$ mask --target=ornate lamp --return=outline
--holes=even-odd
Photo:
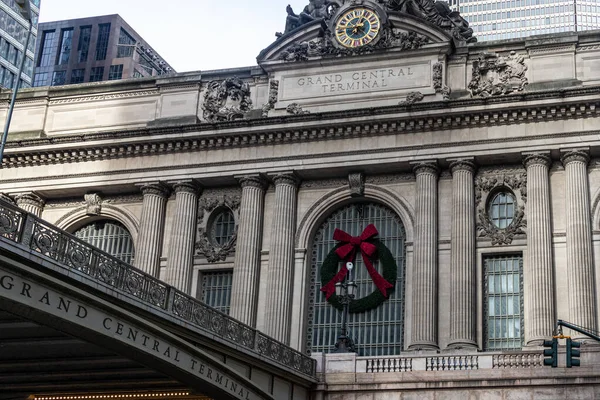
[[[348,335],[347,328],[348,310],[350,301],[355,298],[357,286],[353,279],[352,270],[354,266],[352,262],[347,262],[345,267],[349,270],[346,279],[342,282],[337,282],[335,286],[336,294],[339,297],[340,301],[343,305],[343,309],[342,324],[340,334],[335,345],[334,353],[343,353],[354,352],[356,351],[354,343]]]

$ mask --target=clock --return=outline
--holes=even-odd
[[[335,36],[338,42],[343,46],[347,48],[357,48],[368,44],[375,40],[381,28],[381,23],[380,19],[376,13],[369,9],[361,7],[356,7],[348,10],[341,15],[338,19],[335,26]]]

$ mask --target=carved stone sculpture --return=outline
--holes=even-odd
[[[511,51],[509,55],[505,57],[495,54],[484,53],[480,54],[477,60],[473,62],[472,74],[472,78],[468,86],[472,96],[477,97],[487,97],[508,94],[514,91],[522,91],[528,83],[526,75],[527,68],[523,55],[518,55],[515,51]]]
[[[290,103],[286,108],[286,112],[290,114],[297,115],[307,114],[311,112],[305,110],[297,103]]]
[[[219,213],[228,208],[233,214],[237,222],[239,214],[239,209],[241,202],[241,195],[236,192],[226,192],[221,194],[214,193],[203,196],[199,201],[198,214],[197,242],[195,244],[195,250],[196,254],[204,255],[208,261],[212,263],[226,260],[227,256],[234,252],[237,239],[237,224],[231,237],[225,244],[219,244],[214,240],[214,236],[211,232],[212,228],[210,222],[214,213]]]
[[[270,110],[274,108],[276,101],[277,103],[279,85],[279,81],[275,80],[271,80],[270,82],[270,86],[268,102],[262,107],[262,117],[267,117]]]
[[[360,172],[355,173],[350,173],[348,176],[348,183],[350,191],[350,195],[353,197],[360,197],[364,196],[365,184],[365,175]]]
[[[102,206],[102,199],[99,193],[90,193],[84,195],[84,199],[86,204],[86,215],[100,215]]]
[[[420,92],[416,91],[412,92],[411,92],[407,95],[405,100],[400,102],[399,105],[405,105],[403,106],[414,104],[414,103],[422,101],[424,99],[424,95]]]
[[[305,24],[316,20],[329,18],[330,14],[330,2],[325,0],[309,0],[309,3],[300,14],[295,14],[291,6],[289,4],[286,9],[288,15],[287,15],[285,28],[283,33],[276,33],[276,36],[279,37]]]
[[[448,100],[451,92],[451,89],[447,86],[443,84],[443,64],[440,62],[438,62],[433,65],[433,85],[436,92],[442,94],[444,100]]]
[[[209,122],[231,121],[231,120],[243,118],[246,112],[251,109],[252,102],[250,98],[250,90],[249,85],[240,79],[235,78],[228,78],[222,81],[211,81],[208,86],[204,96],[204,102],[202,106],[204,119]]]

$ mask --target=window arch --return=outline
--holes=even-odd
[[[112,255],[131,265],[134,254],[134,248],[132,236],[122,223],[113,220],[103,219],[85,225],[74,232],[74,235],[80,239]]]
[[[368,224],[374,224],[379,232],[379,238],[388,248],[394,257],[398,268],[398,274],[395,289],[384,303],[371,311],[348,315],[348,331],[355,343],[358,354],[362,356],[387,355],[399,354],[403,349],[404,315],[405,230],[401,220],[390,208],[374,202],[348,204],[332,212],[317,230],[312,243],[308,321],[307,348],[309,352],[331,352],[340,332],[342,313],[329,304],[321,290],[320,269],[324,259],[337,243],[333,239],[333,233],[336,228],[341,229],[353,236],[359,236]],[[355,259],[355,280],[357,284],[357,298],[361,298],[376,290],[360,256]],[[380,263],[375,261],[373,265],[382,274]]]

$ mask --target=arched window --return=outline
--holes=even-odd
[[[232,211],[228,208],[219,212],[215,217],[210,225],[211,235],[216,245],[220,246],[224,246],[230,242],[234,234],[235,230],[235,219]]]
[[[387,355],[399,354],[403,347],[404,315],[405,229],[399,217],[389,208],[375,203],[355,203],[341,208],[331,214],[318,230],[314,238],[312,248],[308,322],[307,349],[311,352],[331,352],[340,333],[342,313],[329,304],[321,290],[320,269],[324,259],[337,243],[333,239],[334,230],[338,228],[354,236],[359,236],[367,225],[373,223],[379,232],[379,240],[386,245],[394,257],[398,268],[397,282],[394,290],[386,301],[375,309],[363,313],[349,314],[348,329],[350,337],[354,340],[358,354],[362,356]],[[359,254],[355,262],[354,278],[358,286],[356,298],[359,299],[377,290],[370,277]],[[382,270],[378,260],[373,265],[381,274]]]
[[[106,252],[111,255],[116,257],[129,264],[131,264],[134,253],[134,249],[132,237],[126,228],[119,222],[112,220],[99,220],[84,226],[76,231],[74,235],[80,239]]]

